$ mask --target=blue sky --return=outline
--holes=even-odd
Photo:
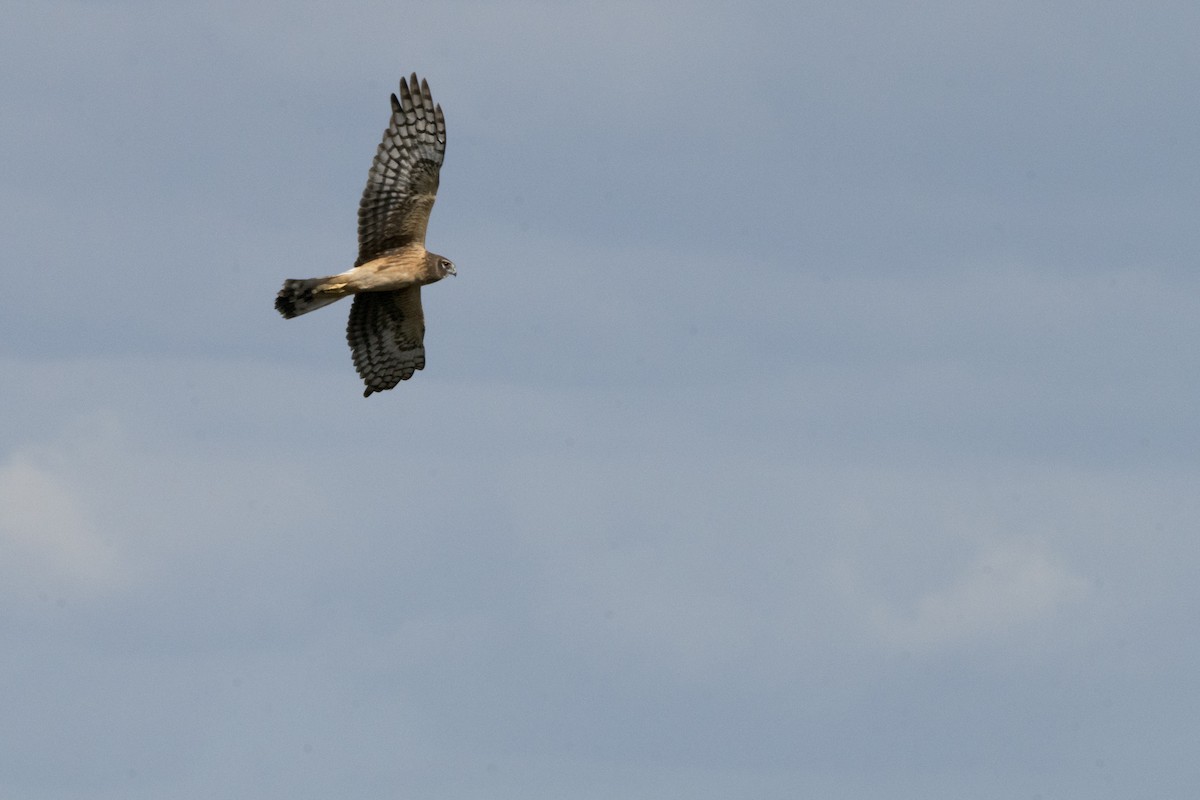
[[[1198,272],[1200,9],[1193,4],[955,3],[219,3],[8,3],[0,36],[0,228],[5,244],[0,403],[0,796],[35,799],[392,797],[572,799],[1193,797],[1197,786],[1200,475],[1200,279]],[[447,115],[448,150],[427,244],[456,261],[460,276],[425,290],[428,368],[393,391],[364,400],[343,339],[346,304],[285,323],[271,307],[282,279],[340,272],[355,259],[355,208],[400,76],[425,75]]]

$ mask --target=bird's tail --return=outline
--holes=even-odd
[[[345,290],[345,282],[335,281],[329,277],[308,279],[289,279],[285,281],[275,300],[275,308],[283,316],[289,319],[309,312],[332,303],[348,294]]]

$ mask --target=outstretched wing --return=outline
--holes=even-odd
[[[429,216],[434,203],[446,144],[445,123],[441,107],[433,104],[428,84],[414,73],[408,81],[401,79],[399,100],[394,93],[391,98],[393,112],[373,162],[359,207],[359,255],[356,266],[371,260],[385,251],[415,242],[423,245]]]
[[[351,348],[356,370],[366,385],[364,397],[376,392],[391,389],[425,366],[425,353],[423,345],[424,324],[419,285],[400,290],[387,292],[367,292],[356,294],[351,308],[347,330],[347,340]]]

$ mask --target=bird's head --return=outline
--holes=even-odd
[[[439,279],[449,275],[457,275],[456,267],[453,262],[446,258],[441,256],[437,256],[436,261],[436,273]]]

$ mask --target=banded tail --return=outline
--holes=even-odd
[[[289,279],[285,281],[275,300],[275,308],[284,317],[290,319],[330,304],[347,295],[344,282],[340,284],[332,283],[330,277],[307,279]]]

